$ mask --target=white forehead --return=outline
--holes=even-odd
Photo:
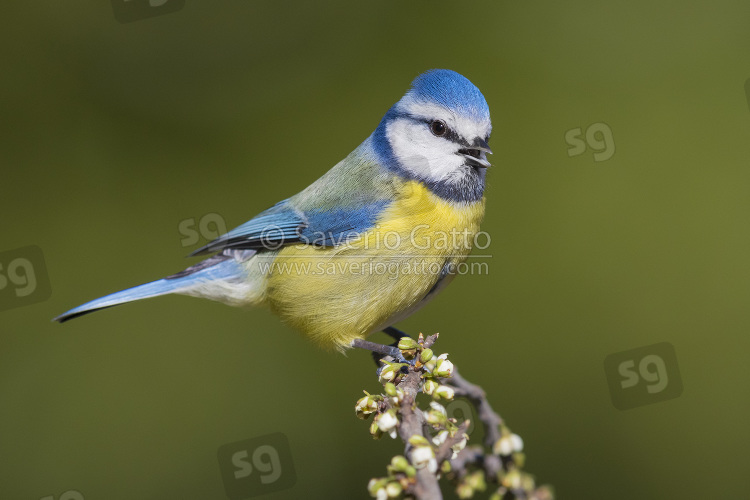
[[[477,137],[484,139],[488,137],[491,131],[491,123],[489,119],[476,119],[461,113],[454,112],[436,103],[414,99],[408,95],[400,100],[398,104],[398,110],[413,116],[427,120],[439,119],[444,121],[450,129],[454,131],[471,143]]]

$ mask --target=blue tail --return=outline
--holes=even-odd
[[[212,292],[211,283],[222,283],[224,288],[228,284],[241,284],[248,274],[242,263],[255,255],[254,251],[237,251],[225,250],[225,251],[169,277],[124,290],[99,298],[67,311],[53,320],[61,323],[88,313],[129,302],[173,293],[203,296],[221,300],[220,294]]]

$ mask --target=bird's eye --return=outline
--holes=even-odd
[[[447,128],[446,123],[441,120],[433,120],[430,124],[430,129],[432,133],[436,136],[442,136],[446,134]]]

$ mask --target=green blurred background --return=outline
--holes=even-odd
[[[264,310],[243,310],[186,297],[166,297],[104,311],[60,326],[50,318],[95,297],[175,272],[196,261],[183,258],[206,240],[190,241],[181,229],[217,213],[229,229],[309,184],[366,138],[419,72],[436,67],[455,69],[476,83],[489,102],[494,126],[484,228],[492,235],[488,275],[461,276],[434,303],[400,325],[409,332],[442,333],[436,350],[448,352],[467,378],[482,385],[510,427],[525,438],[528,471],[555,487],[559,499],[747,498],[749,389],[750,209],[750,114],[744,86],[750,75],[750,3],[738,1],[698,2],[371,2],[189,1],[178,12],[126,24],[116,22],[110,2],[6,2],[0,21],[0,230],[0,252],[36,244],[44,252],[52,293],[48,300],[0,312],[0,498],[34,500],[76,489],[87,499],[225,499],[217,457],[221,445],[278,432],[288,436],[297,477],[295,486],[263,498],[367,498],[367,479],[384,474],[387,460],[402,449],[398,442],[372,440],[352,409],[362,390],[378,389],[368,354],[322,352]],[[621,412],[612,405],[603,364],[607,355],[664,341],[674,345],[685,391],[676,398]],[[591,149],[571,158],[565,132],[606,122],[616,147],[611,159],[596,162]]]

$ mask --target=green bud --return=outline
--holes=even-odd
[[[408,350],[402,350],[401,352],[405,359],[409,359],[410,360],[415,358],[417,353],[417,349],[410,349]]]
[[[433,375],[437,364],[437,359],[433,357],[432,359],[427,362],[426,362],[424,367],[427,372]]]
[[[402,455],[395,455],[391,460],[391,465],[393,470],[401,472],[405,471],[410,465],[407,459]]]
[[[433,357],[433,355],[434,355],[432,350],[428,348],[429,349],[424,349],[420,354],[420,360],[422,363],[426,363],[430,361]]]
[[[408,442],[414,446],[429,446],[429,443],[427,439],[423,436],[415,434],[416,435],[412,435],[409,439]]]
[[[399,340],[398,347],[401,351],[408,350],[418,349],[419,345],[415,340],[410,337],[403,337]]]
[[[521,486],[521,474],[518,469],[512,469],[501,477],[501,484],[507,488],[512,489],[519,489]]]
[[[466,483],[470,485],[473,490],[478,491],[484,491],[487,487],[483,471],[476,471],[465,478]]]
[[[457,486],[456,490],[457,496],[461,499],[468,499],[474,497],[474,492],[470,485],[462,482]]]
[[[397,396],[397,389],[395,385],[391,382],[387,382],[385,385],[385,391],[387,395],[393,397]]]
[[[399,407],[401,404],[403,400],[404,394],[402,390],[397,388],[396,391],[396,395],[390,398],[390,403],[391,401],[392,406]]]
[[[517,453],[513,453],[512,458],[517,467],[522,469],[525,465],[525,461],[526,457],[524,453],[520,452],[515,452]]]
[[[448,420],[445,408],[434,401],[430,403],[432,408],[428,411],[424,413],[424,417],[426,422],[432,426],[437,429],[445,426],[448,424]]]
[[[523,475],[522,473],[522,489],[529,492],[533,491],[535,488],[535,482],[533,477],[529,474],[524,473]]]
[[[369,431],[373,438],[377,440],[381,438],[383,433],[380,429],[377,420],[373,420],[370,427]]]
[[[444,414],[438,411],[434,410],[430,410],[424,414],[425,420],[426,422],[434,427],[438,427],[444,424],[447,419]]]

